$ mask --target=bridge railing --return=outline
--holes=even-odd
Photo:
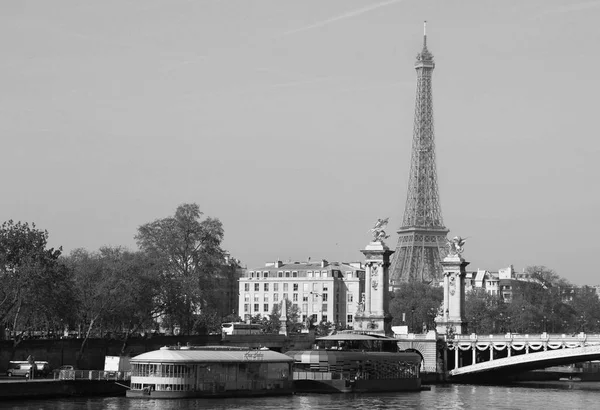
[[[445,336],[445,340],[448,342],[466,342],[470,341],[475,342],[505,342],[509,340],[526,342],[527,341],[545,341],[549,342],[554,341],[582,341],[586,343],[600,343],[600,334],[588,334],[583,332],[575,334],[552,334],[548,333],[536,334],[528,334],[514,333],[510,332],[505,334],[477,334],[475,333],[467,335],[454,335],[451,337]]]
[[[61,370],[57,373],[55,373],[55,380],[96,380],[119,381],[127,381],[131,379],[131,371],[124,372],[91,370]]]

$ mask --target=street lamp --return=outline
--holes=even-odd
[[[547,318],[544,314],[543,319],[543,330],[545,334],[547,331]]]
[[[413,333],[414,331],[414,316],[415,308],[413,308],[415,307],[411,308],[411,329]]]

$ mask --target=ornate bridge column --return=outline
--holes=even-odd
[[[438,333],[445,334],[451,333],[458,334],[467,334],[467,323],[465,320],[465,287],[464,280],[466,272],[465,269],[469,263],[462,258],[461,254],[463,250],[464,240],[459,237],[455,237],[452,241],[449,241],[449,255],[445,257],[441,263],[443,269],[444,283],[444,293],[443,312],[441,318],[438,318],[437,327]]]
[[[383,334],[391,335],[391,317],[389,314],[389,276],[390,256],[395,252],[390,250],[382,240],[388,237],[383,229],[387,223],[387,218],[379,221],[372,230],[374,236],[373,241],[368,244],[361,252],[365,255],[365,296],[360,306],[359,311],[356,316],[354,329]]]

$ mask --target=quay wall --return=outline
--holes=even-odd
[[[78,363],[77,358],[83,339],[36,339],[22,341],[15,347],[12,340],[0,340],[0,374],[5,374],[10,360],[26,360],[30,354],[37,360],[49,362],[51,369],[55,369],[63,365],[73,365],[80,369],[93,370],[100,370],[104,368],[105,356],[120,356],[124,341],[113,339],[88,339],[83,354]],[[314,342],[314,334],[297,334],[285,336],[275,334],[251,335],[234,335],[223,338],[218,334],[216,335],[182,336],[155,336],[148,338],[129,338],[124,351],[124,356],[132,357],[150,351],[157,350],[163,346],[179,344],[183,346],[187,344],[202,346],[207,345],[215,345],[238,346],[253,348],[266,347],[279,352],[298,349],[308,349]]]
[[[54,380],[35,380],[31,381],[23,380],[18,381],[4,381],[0,382],[0,399],[7,400],[28,398],[26,399],[65,397],[80,396],[111,396],[124,395],[127,388],[125,384],[118,384],[113,381],[95,380],[70,380],[66,381]]]
[[[76,365],[79,369],[100,370],[104,369],[105,355],[119,356],[123,346],[123,341],[112,339],[88,339],[81,359],[77,362],[77,355],[84,339],[35,339],[31,340],[23,340],[15,347],[12,340],[0,340],[0,373],[5,373],[10,360],[26,360],[29,355],[40,361],[48,361],[52,369],[65,365]],[[221,341],[221,335],[202,335],[198,336],[156,336],[149,338],[129,338],[123,354],[132,357],[148,351],[156,350],[165,345],[186,345],[188,342],[193,345],[219,345]]]

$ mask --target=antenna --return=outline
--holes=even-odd
[[[426,48],[426,29],[427,21],[425,20],[423,25],[424,39],[424,48]]]

